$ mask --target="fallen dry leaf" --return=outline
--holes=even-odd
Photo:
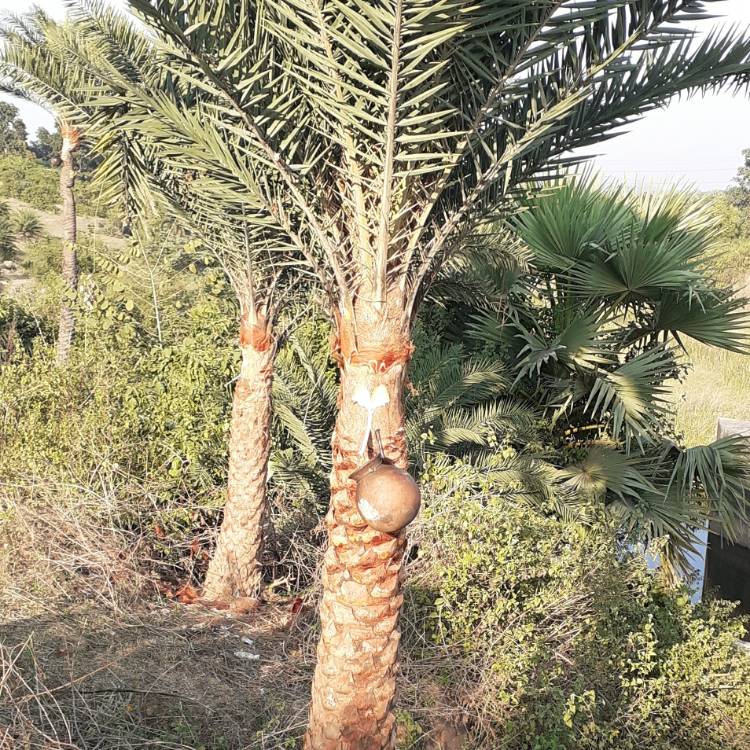
[[[200,596],[198,591],[190,584],[184,584],[175,594],[176,600],[183,604],[193,604]]]
[[[252,597],[238,597],[229,604],[230,611],[240,614],[247,614],[257,609],[260,603],[260,600]]]

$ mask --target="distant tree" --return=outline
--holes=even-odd
[[[43,127],[38,129],[35,140],[31,142],[30,147],[36,158],[43,162],[48,166],[58,166],[58,161],[62,150],[63,140],[58,121],[56,122],[54,131],[50,131]],[[84,141],[80,145],[76,158],[76,171],[78,175],[85,175],[93,171],[101,161],[101,157],[93,153],[89,145]]]
[[[729,188],[727,192],[731,203],[739,209],[745,211],[750,210],[750,149],[743,149],[742,154],[744,159],[744,163],[737,171],[734,181],[735,185]]]
[[[5,154],[18,154],[26,153],[28,149],[27,142],[27,130],[23,121],[20,117],[18,108],[14,105],[8,102],[0,102],[0,153]]]
[[[75,329],[75,314],[72,300],[78,291],[77,220],[75,185],[77,173],[77,157],[82,141],[82,134],[78,127],[62,117],[59,106],[60,92],[80,85],[81,80],[71,78],[71,71],[56,67],[50,56],[39,52],[45,39],[44,30],[51,21],[42,9],[35,9],[26,20],[9,17],[0,29],[4,41],[3,58],[5,77],[3,89],[47,107],[55,115],[60,136],[59,164],[60,168],[59,184],[64,238],[62,264],[62,275],[66,290],[60,313],[57,354],[59,364],[66,363],[72,345]],[[29,82],[44,76],[45,85],[41,91],[35,90],[32,96],[27,89]],[[16,69],[24,72],[14,77]],[[49,146],[55,136],[50,133]],[[17,115],[18,111],[13,105],[9,105]],[[26,131],[24,126],[23,130],[25,146]]]
[[[58,127],[56,125],[54,131],[50,131],[43,127],[41,127],[37,130],[36,139],[31,143],[30,147],[36,158],[44,162],[49,165],[52,165],[53,160],[58,159],[62,148],[62,136]]]

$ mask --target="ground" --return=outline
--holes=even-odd
[[[267,604],[248,616],[211,611],[194,604],[143,602],[131,611],[120,611],[93,601],[54,608],[19,620],[9,611],[0,620],[0,748],[133,748],[156,747],[209,749],[294,747],[305,726],[312,665],[309,625],[300,627],[308,613],[293,614],[287,604]],[[47,741],[39,733],[43,726]]]

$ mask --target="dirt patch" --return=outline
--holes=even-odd
[[[63,239],[63,229],[60,214],[43,211],[32,207],[28,204],[14,198],[4,197],[3,200],[14,210],[21,210],[34,212],[38,217],[42,225],[43,231],[50,236]],[[77,215],[77,225],[79,233],[91,233],[96,237],[106,242],[108,246],[117,248],[126,246],[127,241],[124,237],[117,237],[107,233],[107,224],[105,220],[100,218]]]

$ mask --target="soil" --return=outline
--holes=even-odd
[[[63,230],[60,214],[38,210],[23,202],[13,198],[3,198],[13,211],[22,210],[33,211],[38,217],[41,223],[43,232],[49,236],[61,239],[63,238]],[[25,272],[22,262],[23,249],[20,248],[20,262],[15,263],[13,268],[6,268],[0,261],[0,292],[12,295],[18,291],[28,287],[31,282]],[[99,236],[103,240],[112,248],[119,248],[124,246],[128,240],[105,233],[106,223],[103,219],[93,217],[79,216],[77,220],[79,233],[92,233]]]

